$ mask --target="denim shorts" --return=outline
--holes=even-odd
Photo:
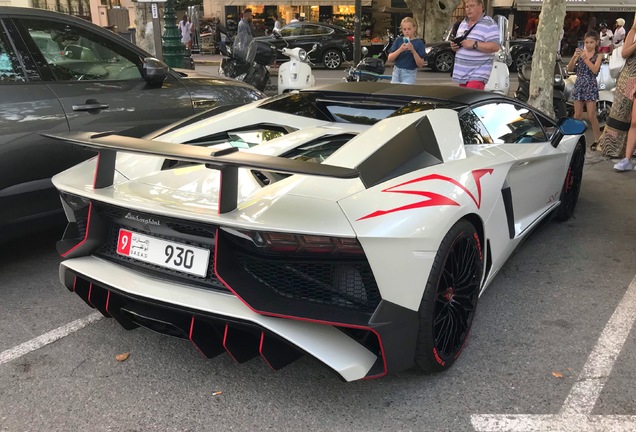
[[[412,84],[416,84],[417,69],[405,69],[394,67],[393,70],[391,83]]]

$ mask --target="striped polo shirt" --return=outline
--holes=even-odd
[[[481,52],[481,51],[469,48],[461,48],[456,52],[455,61],[452,77],[452,81],[464,84],[470,81],[478,81],[487,82],[489,78],[494,60],[494,54]],[[499,30],[497,25],[492,18],[486,15],[482,15],[466,39],[482,42],[495,42],[499,43]],[[457,32],[458,37],[463,35],[471,28],[468,24],[468,17],[461,22]]]

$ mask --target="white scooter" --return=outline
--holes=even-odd
[[[499,29],[499,41],[501,48],[498,52],[494,54],[495,58],[489,79],[485,86],[485,90],[507,96],[509,91],[510,84],[509,75],[509,70],[508,66],[511,62],[509,58],[509,40],[507,33],[508,19],[500,15],[494,17]]]
[[[312,72],[308,55],[317,49],[317,45],[313,45],[312,49],[308,52],[301,48],[293,48],[285,47],[279,51],[290,59],[279,66],[278,73],[278,95],[295,90],[299,90],[315,86],[315,78]],[[274,37],[280,37],[280,33],[274,29]]]

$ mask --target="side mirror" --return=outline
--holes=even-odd
[[[556,148],[561,140],[565,135],[576,135],[585,133],[587,127],[586,123],[581,120],[565,117],[561,117],[563,118],[558,119],[557,125],[558,129],[553,135],[551,141],[552,146]]]
[[[143,59],[142,74],[145,81],[150,84],[159,85],[163,83],[166,78],[168,74],[168,66],[160,60],[150,57],[148,57]]]
[[[362,47],[361,50],[362,55],[364,56],[368,55],[369,50],[368,49],[366,46],[364,47]]]
[[[586,123],[581,120],[563,117],[558,121],[557,125],[562,133],[565,135],[576,135],[585,133],[587,127]]]

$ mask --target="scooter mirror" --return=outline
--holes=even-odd
[[[282,38],[282,36],[279,30],[280,29],[273,29],[272,31],[272,35],[276,38]]]
[[[369,52],[367,47],[362,47],[361,51],[364,57],[365,56],[369,53],[367,52]]]

